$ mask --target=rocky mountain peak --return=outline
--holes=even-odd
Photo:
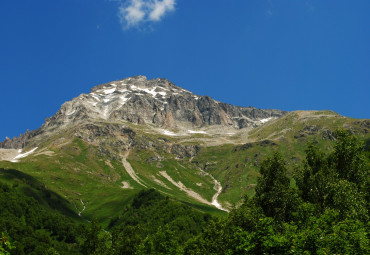
[[[103,92],[107,94],[113,93],[114,91],[122,92],[126,90],[134,91],[152,94],[155,92],[163,92],[176,93],[183,92],[191,93],[175,85],[168,80],[163,78],[160,78],[149,80],[144,76],[139,76],[130,77],[122,80],[115,81],[103,84],[96,86],[91,89],[90,93],[99,93]],[[161,95],[166,94],[164,93],[160,93]]]
[[[82,94],[75,98],[63,104],[58,112],[53,116],[47,119],[43,126],[39,129],[25,136],[35,136],[46,131],[48,132],[80,123],[107,122],[122,122],[126,121],[137,124],[150,124],[155,126],[165,128],[198,127],[204,127],[217,125],[229,128],[240,129],[247,127],[256,127],[271,119],[277,118],[285,114],[285,111],[275,110],[264,110],[251,107],[239,107],[217,101],[208,96],[202,96],[196,95],[174,84],[166,79],[155,79],[149,80],[144,76],[136,76],[99,85],[92,88],[90,93]],[[10,146],[17,141],[7,142]]]
[[[132,122],[139,123],[153,122],[154,114],[162,111],[166,111],[166,106],[173,96],[179,95],[195,99],[199,98],[188,91],[176,86],[172,83],[165,79],[157,79],[149,80],[144,76],[136,76],[121,80],[99,85],[95,87],[87,94],[82,94],[78,97],[62,105],[60,110],[57,114],[59,118],[63,122],[69,122],[85,118],[102,119],[106,120],[113,119],[124,119]]]
[[[139,124],[145,124],[150,123],[158,126],[175,127],[181,122],[186,122],[198,127],[206,125],[224,125],[231,126],[238,129],[262,124],[268,118],[280,117],[285,112],[277,110],[263,110],[251,107],[238,107],[217,101],[207,96],[198,96],[182,88],[175,85],[166,79],[157,79],[149,80],[144,76],[136,76],[129,78],[99,85],[91,89],[90,93],[81,95],[63,105],[56,115],[49,119],[49,124],[62,123],[69,123],[87,119],[118,120],[124,120]]]

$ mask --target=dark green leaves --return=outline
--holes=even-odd
[[[298,204],[298,197],[294,189],[290,188],[290,180],[286,174],[287,170],[284,162],[280,154],[276,153],[270,158],[269,158],[262,163],[260,171],[261,175],[258,179],[255,198],[256,204],[262,208],[265,215],[274,218],[278,221],[289,221],[293,208]]]

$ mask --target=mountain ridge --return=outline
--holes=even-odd
[[[217,125],[240,129],[259,126],[268,120],[282,116],[288,112],[272,109],[260,109],[252,107],[240,107],[217,101],[208,96],[198,96],[189,91],[177,86],[166,79],[160,78],[149,80],[144,76],[136,76],[101,84],[92,88],[89,93],[80,95],[64,103],[54,115],[46,119],[44,124],[40,128],[33,131],[28,131],[18,137],[0,142],[0,148],[19,149],[26,147],[29,139],[57,128],[74,124],[79,122],[98,121],[127,121],[136,124],[144,125],[149,124],[157,127],[174,128],[185,126],[189,128],[194,127],[198,128]]]

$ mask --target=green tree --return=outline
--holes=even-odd
[[[326,155],[317,148],[313,143],[309,143],[308,147],[306,150],[306,161],[304,164],[303,169],[297,169],[295,176],[296,183],[301,193],[302,199],[311,203],[316,204],[323,210],[325,206],[325,198],[327,193],[326,189],[328,182],[333,182],[334,178],[334,172],[330,169],[328,165],[328,161]]]
[[[337,141],[334,148],[334,152],[329,156],[330,163],[334,169],[336,169],[339,179],[343,179],[355,184],[358,190],[356,191],[358,195],[363,196],[366,202],[366,206],[368,211],[370,210],[370,161],[366,157],[365,147],[364,143],[354,136],[351,136],[348,132],[343,130],[340,130],[336,132]]]
[[[81,251],[83,254],[90,255],[95,254],[97,255],[112,254],[112,252],[110,242],[110,238],[108,233],[104,232],[101,225],[98,223],[96,219],[93,219],[85,234],[85,239],[81,247]]]
[[[149,235],[140,245],[136,254],[141,255],[153,254],[160,255],[172,254],[174,255],[182,253],[179,244],[178,239],[173,231],[166,225],[166,226],[158,228],[157,232],[153,235]]]
[[[11,243],[7,237],[4,233],[1,234],[0,247],[0,255],[6,255],[11,254],[11,250],[13,250],[15,248]]]
[[[369,169],[366,168],[366,164],[364,150],[364,143],[354,136],[351,136],[347,131],[343,130],[339,130],[335,133],[337,141],[334,147],[334,151],[330,157],[330,162],[335,170],[336,169],[337,174],[340,179],[344,179],[357,184],[361,185],[365,184],[366,179],[369,178]]]
[[[370,254],[370,244],[368,236],[369,224],[368,214],[369,164],[364,156],[361,141],[340,130],[337,134],[337,139],[332,152],[324,153],[313,143],[309,144],[306,153],[306,160],[296,172],[294,177],[298,188],[291,188],[285,164],[281,156],[277,153],[263,162],[260,169],[261,177],[257,180],[256,193],[252,199],[246,199],[242,206],[232,211],[226,219],[211,221],[198,236],[188,241],[184,250],[186,254]]]
[[[186,244],[184,250],[184,254],[190,255],[207,254],[227,254],[228,247],[235,244],[230,238],[229,231],[233,226],[232,224],[228,224],[225,220],[216,218],[209,222],[204,228],[202,233],[194,238],[190,239]]]
[[[262,162],[260,170],[261,175],[258,179],[257,184],[255,198],[256,204],[261,207],[265,215],[269,217],[272,217],[278,221],[288,221],[291,219],[291,215],[298,202],[298,196],[295,190],[290,187],[290,180],[286,174],[287,170],[284,161],[279,153],[275,153],[273,156]]]
[[[295,179],[304,201],[312,203],[323,212],[328,208],[336,209],[340,212],[342,218],[350,217],[355,218],[362,219],[364,222],[368,220],[369,186],[369,170],[367,166],[363,148],[363,143],[355,137],[351,136],[345,131],[336,131],[336,137],[337,139],[332,152],[328,154],[321,152],[319,148],[312,143],[309,144],[306,153],[306,161],[303,168],[296,170]]]
[[[143,230],[141,226],[142,225],[130,226],[122,226],[121,224],[121,226],[114,228],[112,232],[112,245],[114,252],[114,254],[121,255],[127,254],[127,255],[131,254],[135,254],[139,246],[143,239]]]

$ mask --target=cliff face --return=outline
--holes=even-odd
[[[9,149],[20,149],[26,146],[28,140],[42,133],[42,129],[36,129],[38,130],[31,131],[27,130],[26,133],[22,134],[18,137],[15,137],[11,139],[7,137],[6,138],[3,142],[0,142],[0,148]]]
[[[52,132],[68,126],[84,123],[93,123],[97,121],[113,122],[124,121],[144,125],[149,124],[164,128],[176,128],[185,125],[195,127],[201,127],[217,125],[240,129],[248,127],[257,127],[269,119],[277,118],[287,113],[279,110],[264,110],[251,107],[239,107],[217,101],[208,96],[199,96],[177,86],[165,79],[158,79],[148,80],[143,76],[137,76],[99,85],[91,89],[90,93],[81,95],[63,104],[58,112],[53,116],[47,119],[43,126],[38,130],[26,133],[17,138],[8,139],[0,143],[0,148],[22,148],[28,139],[43,133]]]
[[[259,125],[261,120],[272,117],[280,117],[286,113],[279,110],[263,110],[251,107],[239,107],[216,101],[210,97],[206,96],[198,96],[186,90],[176,86],[166,79],[160,79],[148,80],[143,76],[137,76],[114,82],[104,84],[94,87],[89,94],[83,94],[76,98],[62,105],[61,109],[52,117],[47,120],[46,124],[50,126],[87,119],[124,120],[138,124],[153,124],[157,126],[171,128],[176,127],[181,122],[191,123],[193,126],[198,127],[206,125],[224,125],[231,126],[237,129],[253,126],[254,127]]]

